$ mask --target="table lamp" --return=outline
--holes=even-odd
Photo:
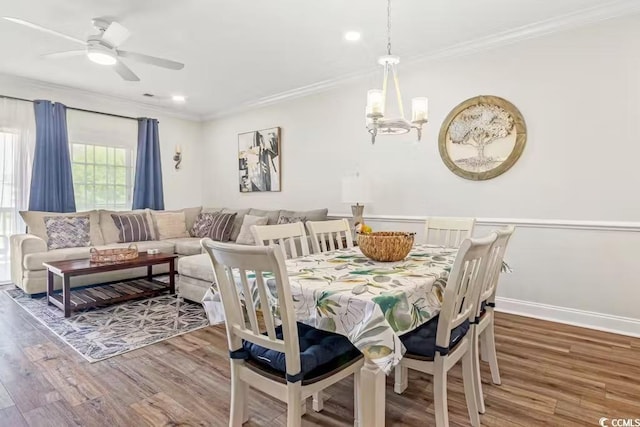
[[[352,203],[351,207],[354,223],[354,227],[363,222],[364,203],[371,202],[369,182],[362,176],[358,172],[354,175],[343,177],[342,184],[342,203]]]

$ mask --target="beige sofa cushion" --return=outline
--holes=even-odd
[[[20,211],[20,214],[27,226],[29,234],[32,234],[48,242],[48,237],[44,220],[45,217],[63,216],[69,217],[82,216],[89,216],[90,222],[90,235],[91,245],[101,245],[105,243],[101,232],[99,211],[95,210],[90,211],[71,213],[58,213],[35,211]]]
[[[185,214],[184,212],[153,212],[152,216],[154,220],[154,224],[157,238],[160,240],[189,237],[187,229]]]
[[[225,208],[206,207],[203,207],[201,213],[218,213],[222,212]]]
[[[274,225],[278,223],[278,219],[280,215],[280,210],[267,210],[255,209],[251,208],[248,213],[250,215],[262,217],[267,217],[268,219],[267,225]]]
[[[46,262],[60,261],[76,259],[85,259],[90,257],[90,247],[80,247],[78,248],[72,248],[58,249],[45,252],[32,253],[24,256],[23,261],[24,268],[28,270],[42,270],[46,268],[41,263]],[[158,249],[163,253],[174,253],[175,245],[172,243],[161,241],[145,241],[143,242],[134,242],[140,252],[146,252],[147,249]],[[127,248],[131,243],[120,243],[96,247],[97,249],[118,248]]]
[[[186,256],[200,254],[202,253],[202,248],[200,242],[202,238],[194,237],[189,237],[185,238],[178,238],[163,240],[163,242],[173,243],[175,246],[175,254]]]
[[[181,212],[185,214],[186,231],[190,230],[195,222],[199,214],[203,211],[201,207],[194,207],[190,208],[186,208],[177,210],[169,210],[161,211],[148,209],[153,220],[154,227],[156,227],[156,233],[158,232],[156,222],[156,214],[177,213]]]
[[[146,214],[149,224],[153,224],[152,218],[148,210],[140,209],[142,210],[123,211],[99,210],[100,226],[100,230],[102,231],[103,243],[108,245],[119,242],[119,229],[115,224],[111,215],[114,214],[120,215],[135,214]],[[155,230],[151,226],[152,240],[156,240]]]
[[[178,261],[178,274],[202,280],[210,283],[214,282],[214,274],[212,264],[209,255],[205,253],[205,254],[196,255],[180,258]]]
[[[246,214],[244,218],[241,230],[236,241],[237,244],[252,245],[256,244],[251,228],[252,225],[268,225],[268,217],[264,216],[255,216],[250,214]]]
[[[61,261],[68,260],[89,258],[90,254],[90,247],[78,247],[76,248],[72,248],[58,249],[45,252],[32,253],[24,256],[23,261],[24,268],[28,270],[42,270],[46,268],[41,263],[46,262]]]

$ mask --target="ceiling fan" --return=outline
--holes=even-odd
[[[100,33],[88,37],[86,41],[52,30],[18,18],[4,17],[8,21],[60,37],[83,45],[86,49],[60,52],[44,55],[45,58],[54,59],[85,55],[92,61],[98,64],[112,66],[116,72],[126,81],[140,81],[139,77],[121,60],[127,59],[173,70],[180,70],[184,68],[184,64],[178,62],[134,52],[120,50],[119,46],[127,40],[131,34],[125,27],[115,21],[111,21],[105,18],[94,18],[92,23]]]

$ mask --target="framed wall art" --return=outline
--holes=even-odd
[[[240,192],[276,192],[281,190],[280,157],[280,127],[271,128],[238,134],[239,185]]]
[[[441,128],[439,138],[439,149],[442,160],[451,171],[465,179],[474,180],[485,180],[493,178],[502,174],[512,167],[520,157],[526,143],[526,125],[523,117],[519,110],[510,102],[502,98],[494,96],[477,96],[461,103],[452,110],[445,120]]]

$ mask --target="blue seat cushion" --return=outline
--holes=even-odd
[[[361,356],[360,352],[345,336],[317,329],[301,323],[297,323],[300,353],[301,374],[303,380],[311,380],[350,363]],[[248,356],[249,360],[255,362],[260,366],[285,379],[286,370],[285,354],[280,352],[263,347],[245,340],[242,345]],[[276,330],[277,339],[283,339],[282,329],[280,325]]]
[[[414,330],[400,337],[402,342],[407,350],[405,356],[423,359],[424,360],[433,360],[436,352],[436,335],[438,326],[439,316],[438,316]],[[468,332],[470,324],[467,319],[462,324],[452,330],[449,346],[449,350],[452,350]]]

